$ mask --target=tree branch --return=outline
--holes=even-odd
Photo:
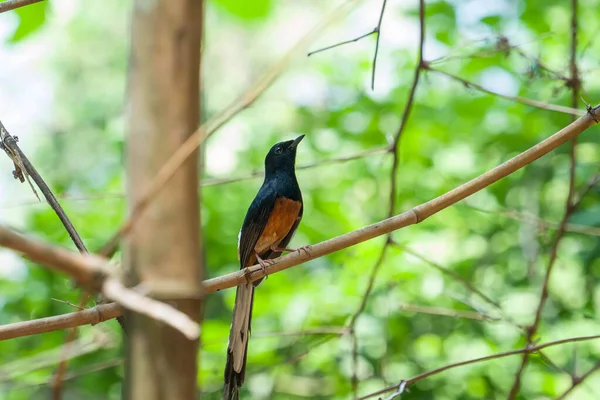
[[[427,70],[435,72],[462,83],[465,87],[470,88],[511,101],[546,110],[564,113],[576,116],[580,116],[585,114],[585,111],[569,107],[547,103],[526,98],[518,96],[511,96],[502,94],[486,89],[482,86],[466,80],[450,73],[434,68],[430,66],[426,66]]]
[[[407,380],[404,380],[399,384],[394,385],[369,394],[360,398],[359,400],[363,400],[396,390],[401,386],[404,388],[429,377],[446,371],[455,368],[467,365],[520,354],[530,354],[549,347],[565,344],[600,339],[600,335],[596,335],[592,336],[575,337],[549,342],[534,346],[529,346],[516,350],[508,351],[487,356],[468,360],[447,365],[421,374]]]
[[[595,373],[600,370],[600,363],[597,363],[584,374],[580,376],[572,377],[572,384],[568,389],[554,400],[563,400],[567,398],[571,393],[573,391],[580,385],[588,378]]]
[[[125,287],[110,275],[110,266],[104,258],[89,254],[80,254],[35,240],[21,235],[5,227],[0,225],[0,245],[24,254],[31,260],[61,272],[71,275],[79,285],[91,290],[100,291],[108,298],[131,310],[148,316],[164,322],[179,330],[189,338],[194,339],[198,337],[200,329],[198,325],[181,312],[164,303],[151,299]]]
[[[549,291],[548,287],[551,275],[557,258],[559,246],[566,232],[566,228],[569,220],[579,204],[579,200],[576,204],[574,200],[575,193],[576,143],[577,135],[571,139],[571,145],[569,151],[569,187],[563,215],[551,249],[547,267],[543,282],[539,302],[536,311],[534,321],[528,328],[526,338],[529,346],[533,343],[541,322],[541,315],[549,295]],[[577,108],[579,97],[579,89],[580,85],[576,60],[577,38],[577,0],[572,0],[571,37],[572,36],[570,65],[571,77],[569,84],[572,90],[572,107]],[[522,375],[528,363],[529,357],[529,353],[524,353],[509,393],[507,400],[513,400],[517,397],[520,387]]]
[[[29,5],[40,2],[45,0],[6,0],[8,1],[1,2],[0,5],[0,13],[1,13],[12,10]]]
[[[119,242],[122,237],[130,232],[136,222],[152,200],[160,191],[189,157],[210,135],[259,98],[265,90],[269,87],[284,70],[297,54],[303,53],[306,48],[328,25],[348,11],[349,7],[358,3],[363,0],[347,0],[318,23],[303,37],[297,43],[285,56],[270,68],[243,94],[227,107],[203,124],[192,134],[188,138],[159,170],[154,179],[148,186],[143,195],[139,197],[128,218],[102,248],[101,255],[108,254]]]
[[[412,84],[402,114],[399,127],[394,137],[394,140],[390,147],[390,151],[393,156],[392,166],[390,170],[390,196],[388,214],[388,219],[394,215],[396,207],[397,175],[400,160],[399,155],[400,142],[408,121],[414,102],[416,91],[418,85],[422,70],[426,64],[423,59],[423,52],[425,37],[425,0],[419,0],[419,22],[420,30],[417,60]],[[355,325],[358,318],[364,311],[369,297],[372,291],[375,280],[382,264],[385,258],[386,251],[391,241],[391,232],[390,232],[382,249],[380,256],[373,266],[370,273],[366,289],[363,294],[361,302],[357,310],[351,318],[348,325],[352,340],[352,358],[353,362],[352,375],[352,385],[354,397],[357,398],[358,386],[358,343],[355,331]],[[379,23],[381,23],[385,6],[384,2]]]
[[[100,305],[84,310],[60,315],[28,321],[19,322],[5,325],[0,325],[0,340],[5,340],[20,337],[77,327],[80,326],[90,324],[94,325],[122,315],[122,310],[120,305],[116,303],[111,303]]]
[[[274,260],[273,264],[264,269],[259,265],[203,281],[203,294],[195,293],[199,296],[244,284],[261,278],[268,274],[276,273],[316,258],[353,246],[357,244],[419,222],[481,190],[548,153],[595,124],[595,113],[600,111],[600,105],[550,137],[504,163],[468,182],[440,196],[393,217],[325,241],[310,247],[309,256],[303,252],[294,252]],[[94,270],[94,264],[100,269],[108,268],[107,262],[96,256],[90,255],[85,256],[44,245],[42,254],[46,254],[43,259],[38,254],[38,261],[48,261],[61,270],[79,270],[78,266],[73,268],[71,264],[87,264],[87,267],[82,267],[83,271]],[[0,228],[0,244],[14,249],[30,256],[27,248],[8,245],[3,234],[8,230]],[[182,293],[180,288],[173,288],[170,297],[181,296],[189,299],[191,293]],[[55,252],[62,257],[55,260]],[[89,272],[85,275],[90,279]],[[160,293],[165,293],[164,287]],[[64,262],[66,266],[59,265]]]
[[[87,249],[80,236],[49,187],[17,144],[17,139],[11,135],[0,120],[0,146],[14,163],[15,167],[14,176],[23,182],[29,175],[39,188],[49,204],[58,216],[73,242],[80,252],[87,253]]]

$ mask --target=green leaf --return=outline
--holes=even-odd
[[[271,0],[257,0],[251,1],[229,0],[213,0],[214,4],[225,10],[231,14],[242,19],[251,20],[263,19],[268,16],[271,10],[272,6]]]
[[[11,37],[9,37],[7,41],[11,43],[15,43],[22,40],[29,35],[42,27],[46,19],[47,7],[47,1],[34,4],[18,8],[14,11],[17,15],[19,20],[19,25]]]

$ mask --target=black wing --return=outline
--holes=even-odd
[[[240,268],[242,269],[254,263],[254,248],[264,230],[274,206],[277,193],[272,187],[266,186],[262,186],[248,210],[241,229],[238,247],[240,258]]]

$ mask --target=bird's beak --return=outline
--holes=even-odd
[[[291,149],[295,149],[305,136],[304,134],[295,139],[290,146]]]

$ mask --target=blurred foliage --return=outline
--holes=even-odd
[[[18,23],[13,33],[9,36],[8,41],[14,43],[20,41],[41,28],[44,24],[48,10],[48,2],[45,1],[33,4],[29,6],[18,8],[12,12],[18,17]]]
[[[525,346],[524,332],[516,325],[532,323],[556,230],[524,218],[507,218],[511,210],[556,224],[562,217],[568,188],[569,148],[565,146],[465,201],[392,236],[399,245],[388,248],[366,308],[357,321],[359,394],[363,395],[446,364]],[[332,159],[387,145],[397,130],[413,77],[418,20],[417,2],[389,2],[384,21],[375,93],[369,87],[373,46],[372,38],[301,60],[255,104],[211,138],[206,149],[206,177],[231,177],[262,169],[263,156],[272,144],[300,132],[308,133],[298,153],[298,165]],[[58,24],[44,6],[22,8],[13,40],[20,40],[42,23],[54,46],[46,67],[53,73],[56,101],[33,160],[62,201],[90,249],[97,249],[122,221],[125,212],[123,170],[129,7],[128,1],[79,2],[71,19]],[[350,336],[326,333],[344,326],[360,305],[369,275],[385,243],[379,238],[269,277],[258,289],[255,300],[245,399],[351,398],[352,357]],[[541,141],[570,122],[570,116],[529,107],[472,90],[433,71],[427,71],[419,85],[409,122],[399,145],[398,213],[446,192]],[[568,76],[570,17],[569,2],[497,1],[427,1],[425,57],[433,66],[502,93],[570,106],[570,90],[560,76]],[[290,32],[305,31],[324,12],[328,2],[292,2],[215,0],[207,5],[206,45],[204,54],[205,114],[211,116],[234,98],[263,68],[287,50],[278,44]],[[391,155],[380,153],[356,160],[299,170],[298,176],[305,198],[305,217],[291,246],[317,243],[386,217],[389,199]],[[541,342],[600,333],[600,242],[595,235],[569,232],[561,243],[538,336]],[[202,188],[203,226],[208,277],[237,270],[235,242],[246,208],[260,185],[260,178]],[[73,308],[52,298],[78,303],[80,294],[67,279],[27,262],[27,274],[0,276],[0,324],[70,312]],[[403,399],[504,399],[510,387],[521,357],[510,357],[450,370],[417,383]],[[13,363],[62,346],[64,331],[1,342],[0,394],[10,400],[47,398],[56,355],[43,367]],[[535,355],[524,373],[520,399],[552,399],[571,386],[570,373],[582,374],[600,361],[600,340],[546,349],[547,360]],[[120,395],[122,345],[114,341],[73,360],[68,367],[72,378],[65,383],[65,399],[117,399]],[[207,297],[199,378],[206,399],[218,398],[235,290],[226,290]],[[580,0],[578,53],[585,100],[596,104],[598,97],[598,0]],[[598,171],[600,148],[595,127],[580,135],[577,148],[576,186],[579,192]],[[55,215],[43,205],[26,208],[30,233],[73,248]],[[348,17],[347,25],[328,28],[340,41],[362,34],[354,28],[375,25],[379,4],[368,4]],[[569,222],[588,228],[600,227],[599,189],[592,189]],[[486,321],[403,311],[406,304],[481,313],[499,320]],[[406,248],[460,275],[500,305],[500,309],[466,290],[464,286],[408,252]],[[600,390],[598,374],[573,392],[571,399],[595,399]],[[80,337],[94,339],[98,331],[119,335],[116,321],[80,329]],[[303,335],[277,335],[297,331],[311,332]]]

